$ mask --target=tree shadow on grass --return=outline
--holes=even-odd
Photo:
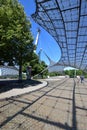
[[[42,82],[35,80],[30,80],[32,79],[28,80],[20,80],[22,81],[16,80],[8,80],[0,81],[0,93],[8,91],[14,88],[23,88],[31,86],[33,87],[37,85],[42,84]]]

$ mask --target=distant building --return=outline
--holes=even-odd
[[[15,67],[11,66],[0,66],[0,76],[15,76],[19,74],[19,70]]]

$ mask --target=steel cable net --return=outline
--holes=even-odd
[[[36,22],[46,30],[48,30],[46,31],[52,35],[52,36],[60,46],[62,55],[60,60],[56,63],[56,66],[60,64],[62,65],[60,66],[69,66],[73,67],[87,71],[87,0],[36,0],[36,11],[33,15],[32,13],[32,17],[34,20]]]

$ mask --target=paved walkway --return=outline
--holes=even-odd
[[[0,99],[8,98],[12,97],[23,94],[31,92],[39,89],[47,85],[47,82],[43,80],[42,79],[41,83],[40,83],[37,85],[30,85],[32,86],[29,85],[28,87],[20,88],[13,88],[10,90],[6,92],[1,93],[0,95]]]
[[[2,84],[0,81],[0,85],[3,84],[7,85],[6,86],[3,87],[6,88],[8,86],[9,89],[10,87],[11,89],[9,90],[7,89],[7,91],[5,92],[0,93],[0,99],[3,99],[12,97],[23,94],[31,92],[39,89],[46,86],[47,85],[47,81],[53,80],[51,81],[56,80],[62,80],[62,79],[66,77],[64,76],[57,76],[55,77],[51,77],[47,79],[43,80],[40,79],[36,81],[32,80],[28,82],[30,83],[26,84],[26,82],[23,86],[22,84],[20,85],[25,87],[19,87],[16,80],[12,80],[13,83],[17,86],[13,86],[12,89],[11,87],[11,84],[9,87],[8,85],[10,83],[11,81],[11,80],[7,79],[9,80],[2,80]],[[4,83],[3,81],[8,81]]]
[[[49,80],[48,86],[43,87],[37,90],[32,92],[28,92],[25,94],[5,99],[1,99],[0,102],[0,130],[46,130],[87,130],[87,82],[81,83],[76,80],[78,79],[73,80],[73,79],[64,78],[66,79],[58,80]]]

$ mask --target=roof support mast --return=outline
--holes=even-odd
[[[40,29],[38,27],[38,30],[35,42],[36,49],[34,50],[35,54],[36,52],[37,47],[40,34]]]
[[[37,46],[39,38],[40,33],[40,29],[38,27],[38,32],[36,37],[35,44]]]

